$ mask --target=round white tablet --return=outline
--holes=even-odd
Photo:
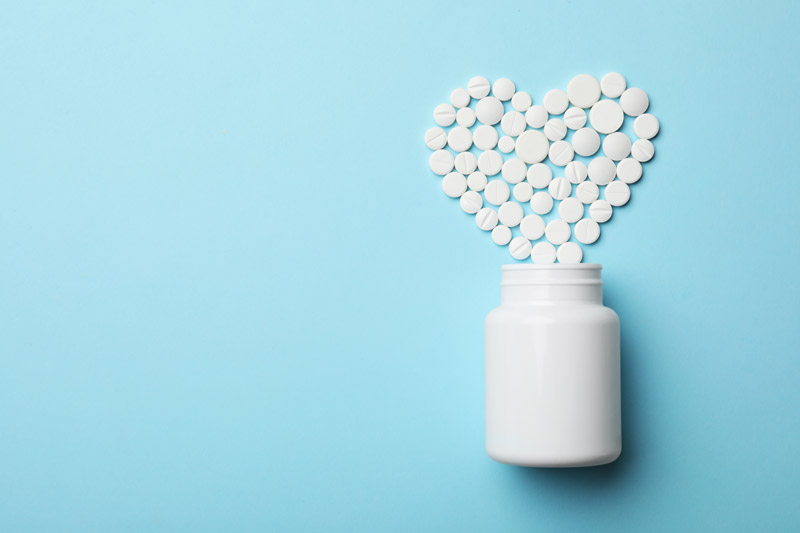
[[[617,207],[625,205],[629,201],[631,194],[629,186],[625,183],[618,180],[614,180],[604,189],[604,196],[611,206]]]
[[[527,173],[527,180],[533,188],[542,189],[548,187],[552,179],[552,171],[550,167],[543,163],[537,163],[529,167]]]
[[[565,176],[567,180],[574,184],[578,184],[582,182],[587,178],[588,172],[587,166],[582,161],[572,161],[565,166]]]
[[[500,206],[498,210],[499,222],[511,228],[519,225],[523,217],[523,209],[521,205],[514,201],[507,201]]]
[[[434,121],[440,126],[450,126],[455,120],[456,116],[456,112],[452,105],[448,104],[439,104],[434,110]]]
[[[476,106],[476,115],[479,122],[488,125],[494,125],[501,121],[504,111],[503,103],[495,97],[490,96],[480,99]]]
[[[442,176],[450,172],[454,166],[454,157],[448,150],[437,150],[432,153],[429,159],[429,166],[434,173]]]
[[[509,153],[513,151],[515,147],[515,142],[513,138],[509,136],[503,136],[498,140],[497,146],[500,151],[504,153]]]
[[[498,245],[503,246],[509,243],[512,237],[512,232],[508,227],[501,225],[497,225],[492,231],[491,236],[494,243]]]
[[[545,94],[543,100],[543,104],[548,113],[555,115],[560,115],[566,110],[569,104],[569,99],[567,95],[563,90],[557,89],[552,89]]]
[[[621,181],[630,184],[637,182],[642,177],[642,166],[640,162],[632,158],[625,158],[617,164],[617,175]]]
[[[525,116],[527,124],[532,128],[542,128],[548,119],[548,112],[543,106],[537,105],[532,105],[526,112]]]
[[[570,102],[575,106],[581,108],[589,108],[599,100],[601,93],[601,89],[600,84],[596,78],[587,74],[582,74],[573,78],[568,84],[566,91]]]
[[[569,129],[576,130],[582,128],[586,123],[587,119],[586,112],[582,109],[575,107],[571,107],[564,113],[564,122]]]
[[[470,96],[478,99],[486,97],[490,91],[490,83],[488,79],[482,76],[477,76],[470,79],[468,83],[467,90]]]
[[[574,151],[572,145],[568,142],[563,140],[559,140],[550,145],[549,156],[550,161],[557,166],[565,166],[574,158]]]
[[[600,199],[592,203],[589,210],[591,219],[597,222],[602,223],[608,221],[611,217],[613,208],[608,201]]]
[[[530,205],[533,212],[537,214],[542,215],[549,213],[552,209],[554,204],[553,197],[547,192],[541,191],[535,193],[530,200]]]
[[[501,130],[507,135],[515,137],[522,133],[526,128],[527,124],[524,115],[518,111],[509,111],[502,116],[501,123]]]
[[[620,73],[612,72],[605,75],[601,80],[600,84],[603,95],[609,98],[616,98],[622,95],[626,88],[626,80]]]
[[[472,145],[472,132],[464,126],[456,126],[449,131],[448,136],[448,144],[450,148],[457,152],[463,152],[468,150]]]
[[[476,223],[481,230],[490,231],[497,225],[498,219],[497,213],[493,208],[485,207],[480,209],[476,215]]]
[[[520,91],[515,93],[511,100],[511,104],[513,109],[520,112],[526,112],[530,107],[532,103],[531,97],[528,92]]]
[[[532,261],[536,264],[547,264],[555,262],[557,255],[555,247],[548,242],[541,242],[532,247],[531,254]]]
[[[465,192],[460,199],[460,206],[467,214],[475,214],[483,207],[483,200],[480,193],[471,190]]]
[[[649,105],[649,99],[645,91],[639,88],[629,88],[620,96],[620,106],[625,113],[630,116],[638,116],[645,112]]]
[[[590,181],[581,182],[576,189],[576,196],[578,200],[584,204],[590,204],[599,198],[599,189],[597,185]]]
[[[557,141],[563,139],[566,135],[567,131],[567,127],[563,120],[558,118],[554,118],[547,121],[543,130],[546,137],[551,141]]]
[[[512,191],[512,193],[515,199],[520,202],[528,202],[531,198],[533,194],[533,188],[529,183],[525,182],[520,183],[516,184]]]
[[[613,160],[601,156],[593,159],[588,166],[588,178],[596,184],[599,185],[606,185],[612,181],[616,174],[616,166]]]
[[[490,150],[494,148],[498,141],[498,135],[497,131],[494,127],[486,125],[481,125],[476,128],[473,134],[473,142],[475,146],[481,150]]]
[[[620,132],[616,132],[608,135],[603,141],[603,151],[607,157],[615,161],[619,161],[625,158],[630,154],[631,146],[631,139],[624,133]]]
[[[460,126],[469,127],[473,126],[476,120],[476,116],[475,112],[472,108],[467,107],[457,110],[456,121]]]
[[[467,187],[466,178],[461,174],[457,172],[450,172],[442,179],[442,188],[446,195],[453,198],[458,198],[466,191]]]
[[[542,161],[547,157],[549,149],[549,142],[543,133],[536,130],[529,130],[522,133],[517,139],[515,148],[515,152],[518,158],[528,164],[538,163]]]
[[[576,153],[582,156],[590,156],[596,153],[600,146],[601,142],[599,135],[594,129],[586,127],[588,128],[581,128],[574,133],[571,140],[573,147]]]
[[[452,105],[456,108],[463,108],[469,105],[470,101],[470,96],[467,90],[463,88],[457,88],[452,91],[450,97],[450,101]]]
[[[654,115],[647,113],[640,115],[634,120],[633,128],[635,133],[639,138],[646,139],[650,139],[656,136],[660,127],[658,119]]]
[[[477,167],[477,157],[471,152],[462,152],[456,155],[454,164],[456,171],[457,171],[464,175],[468,175],[475,171]]]
[[[530,241],[523,237],[515,237],[509,244],[509,251],[512,256],[513,257],[518,260],[524,260],[530,256],[532,246]]]
[[[478,167],[481,172],[488,176],[496,175],[502,169],[503,159],[501,154],[493,150],[488,150],[481,153],[478,159]]]
[[[508,200],[510,193],[508,185],[503,180],[494,180],[489,182],[484,190],[484,195],[488,203],[498,206],[504,203]]]
[[[562,177],[557,177],[551,181],[548,187],[548,191],[553,198],[557,200],[563,200],[569,197],[571,193],[571,185],[568,180]]]
[[[426,131],[425,138],[425,143],[427,147],[433,150],[443,149],[447,142],[447,134],[441,127],[432,127]]]
[[[545,228],[545,221],[539,216],[535,214],[531,215],[528,215],[523,218],[520,224],[520,233],[526,238],[534,241],[540,238],[544,234]]]
[[[650,140],[640,139],[633,143],[631,150],[631,154],[634,159],[640,162],[646,162],[653,158],[654,152],[654,146]]]
[[[471,190],[479,192],[485,189],[487,182],[487,178],[483,173],[479,172],[474,172],[468,176],[467,182],[468,186]]]
[[[575,236],[578,241],[584,244],[591,244],[597,241],[600,235],[600,228],[598,223],[592,219],[584,218],[576,223],[575,228]]]
[[[613,100],[601,100],[593,105],[589,113],[589,122],[594,129],[601,133],[607,134],[618,130],[624,122],[624,115],[623,110],[617,102]]]
[[[500,100],[503,101],[507,101],[511,99],[515,91],[515,86],[512,80],[505,78],[500,78],[493,83],[492,90],[492,94]]]
[[[584,214],[584,204],[578,199],[570,196],[562,201],[559,206],[558,211],[560,218],[567,222],[571,223],[576,222],[582,218]]]
[[[578,244],[571,242],[567,242],[561,245],[560,245],[557,251],[557,258],[559,263],[572,264],[576,264],[582,262],[583,254],[582,250]]]
[[[525,180],[527,172],[527,167],[524,162],[523,162],[517,158],[509,158],[502,164],[502,175],[505,180],[512,184],[516,184]]]
[[[545,236],[547,240],[554,244],[559,245],[569,240],[571,234],[571,230],[569,225],[565,220],[557,219],[549,222],[546,227],[545,232]]]

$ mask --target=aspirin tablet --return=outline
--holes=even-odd
[[[484,195],[488,203],[499,206],[506,202],[509,198],[510,192],[508,185],[503,180],[493,180],[487,184],[484,190]]]
[[[518,260],[524,260],[530,256],[532,246],[530,241],[523,237],[515,237],[509,244],[509,251],[512,256],[513,257]]]
[[[509,153],[513,151],[515,147],[515,142],[513,138],[509,136],[503,136],[498,140],[497,146],[500,151],[504,153]]]
[[[642,166],[640,162],[632,158],[625,158],[617,164],[617,175],[620,180],[626,183],[631,184],[636,182],[642,177]]]
[[[529,130],[522,133],[517,139],[515,148],[515,152],[518,158],[528,164],[538,163],[542,161],[547,157],[549,150],[549,142],[543,133],[536,130]]]
[[[537,105],[533,105],[526,112],[525,116],[527,124],[532,128],[542,128],[548,119],[549,117],[547,110],[543,106]]]
[[[469,214],[475,214],[483,207],[483,200],[480,194],[477,192],[471,190],[465,192],[460,198],[460,205],[463,211]]]
[[[559,89],[553,89],[544,94],[543,103],[545,108],[551,115],[560,115],[566,110],[569,104],[569,99],[566,93]]]
[[[599,225],[595,220],[584,218],[576,223],[575,228],[575,236],[578,241],[584,244],[591,244],[597,241],[600,235],[600,229]]]
[[[571,107],[564,113],[564,122],[569,129],[577,130],[583,127],[586,123],[587,119],[586,112],[582,109],[575,107]]]
[[[505,78],[500,78],[493,83],[492,90],[492,94],[500,100],[503,101],[507,101],[511,99],[515,92],[515,86],[512,80]]]
[[[543,163],[537,163],[529,167],[527,173],[527,180],[531,185],[532,187],[540,189],[548,187],[552,179],[552,171],[549,166]]]
[[[502,175],[505,180],[512,184],[516,184],[525,180],[527,172],[527,167],[524,162],[517,158],[509,158],[502,164]]]
[[[571,185],[568,180],[562,177],[557,177],[551,181],[548,187],[549,194],[556,200],[563,200],[570,196],[571,192]]]
[[[509,111],[502,116],[501,123],[501,130],[507,135],[515,137],[521,134],[526,128],[526,121],[524,115],[518,111]]]
[[[452,105],[456,108],[463,108],[469,105],[470,101],[470,96],[467,90],[463,88],[457,88],[452,91],[450,97],[450,101]]]
[[[483,152],[482,152],[478,159],[478,167],[481,172],[488,176],[496,175],[502,169],[503,159],[500,153],[493,150],[488,150]]]
[[[490,231],[497,225],[498,219],[497,213],[493,208],[485,207],[478,211],[475,218],[477,226],[484,231]]]
[[[509,243],[512,237],[512,232],[508,227],[501,225],[497,225],[492,231],[491,236],[494,243],[498,245],[503,246]]]
[[[447,134],[441,127],[432,127],[426,131],[425,138],[425,143],[427,147],[433,150],[443,149],[447,142]]]
[[[574,158],[574,151],[572,145],[568,142],[563,140],[559,140],[550,145],[549,156],[550,161],[557,166],[565,166]]]
[[[479,122],[488,125],[494,125],[501,121],[504,111],[503,103],[495,97],[490,96],[480,99],[476,106],[476,115]]]
[[[584,204],[578,199],[570,196],[562,201],[559,206],[558,211],[560,218],[567,222],[571,223],[576,222],[582,218],[584,214]]]
[[[531,198],[533,194],[533,188],[529,183],[525,182],[520,183],[516,184],[512,191],[512,194],[517,201],[522,202],[528,202]]]
[[[597,152],[601,143],[599,134],[593,128],[581,128],[574,133],[571,140],[575,153],[582,156],[591,156]]]
[[[620,97],[620,105],[625,114],[632,116],[638,116],[645,112],[649,105],[649,99],[645,91],[639,88],[628,88]]]
[[[450,172],[454,166],[454,157],[448,150],[437,150],[430,155],[429,162],[429,166],[434,173],[442,176]]]
[[[597,185],[590,181],[581,182],[576,189],[576,196],[578,200],[584,204],[590,204],[599,198],[599,189]]]
[[[622,126],[624,119],[623,109],[615,100],[601,100],[593,105],[589,113],[589,121],[591,125],[596,131],[606,134],[617,131]]]
[[[500,206],[498,210],[498,216],[500,223],[509,227],[515,227],[519,225],[523,217],[523,209],[521,205],[514,201],[507,201]]]
[[[530,206],[533,212],[539,215],[543,215],[549,213],[552,209],[554,204],[553,197],[547,192],[541,191],[535,193],[530,200]]]
[[[494,127],[486,125],[481,125],[474,130],[473,137],[473,144],[481,150],[490,150],[494,148],[498,141],[498,135],[497,131]]]
[[[613,160],[609,158],[600,156],[593,159],[588,166],[588,178],[596,184],[599,185],[606,185],[612,181],[616,174],[616,166]]]
[[[471,190],[479,192],[484,190],[487,184],[487,178],[483,173],[479,172],[474,172],[468,176],[467,182],[468,186]]]
[[[592,203],[589,210],[591,219],[602,224],[611,218],[613,208],[608,201],[600,199]]]
[[[567,242],[561,245],[560,245],[557,251],[557,258],[559,263],[572,264],[576,264],[582,262],[583,254],[582,250],[578,244],[571,242]]]
[[[566,135],[567,131],[567,127],[563,120],[558,118],[554,118],[547,121],[544,126],[544,135],[551,141],[557,141],[563,139]]]
[[[439,104],[434,110],[434,121],[440,126],[450,126],[455,120],[456,116],[456,112],[452,105],[448,104]]]
[[[640,139],[650,139],[656,136],[660,127],[658,119],[654,115],[647,113],[638,116],[634,121],[633,126],[634,132]]]
[[[554,244],[559,245],[569,240],[571,234],[571,230],[569,225],[565,220],[557,219],[549,222],[546,227],[545,232],[545,236],[547,240]]]
[[[619,161],[625,158],[630,154],[631,146],[631,140],[625,133],[619,132],[609,134],[604,140],[602,144],[605,155],[615,161]]]
[[[490,89],[490,83],[488,79],[482,76],[475,76],[468,82],[467,91],[471,97],[479,99],[488,96]]]
[[[541,242],[532,247],[531,254],[532,261],[537,264],[547,264],[555,262],[557,255],[555,247],[548,242]]]
[[[474,110],[470,108],[466,107],[458,110],[456,116],[456,121],[460,126],[469,127],[473,126],[476,120],[476,115]]]
[[[606,187],[604,191],[604,196],[611,206],[617,207],[625,205],[629,201],[631,194],[629,186],[625,183],[619,180],[615,180]]]
[[[466,178],[461,174],[457,172],[450,172],[442,179],[442,188],[446,195],[453,198],[458,198],[466,191],[467,187]]]
[[[475,171],[477,167],[477,157],[471,152],[462,152],[456,155],[454,164],[456,171],[464,175],[468,175]]]
[[[528,215],[523,218],[520,224],[520,233],[528,239],[534,241],[542,237],[545,231],[545,222],[539,215],[534,214],[532,215]]]
[[[626,88],[626,80],[620,73],[612,72],[605,75],[601,80],[600,84],[603,95],[609,98],[617,98],[622,95]]]
[[[449,131],[448,136],[448,146],[453,150],[457,152],[463,152],[469,150],[473,143],[471,131],[465,127],[461,126],[456,126]]]
[[[596,78],[587,74],[582,74],[573,78],[568,84],[566,93],[570,102],[575,106],[581,108],[589,108],[599,100],[601,93],[601,89],[600,84]]]
[[[644,139],[639,139],[633,143],[631,150],[631,154],[634,159],[640,162],[646,162],[653,158],[654,152],[654,147],[651,141]]]
[[[586,165],[580,161],[572,161],[565,166],[565,176],[567,180],[574,184],[578,184],[584,181],[588,175],[588,170]]]
[[[527,111],[530,107],[532,103],[531,97],[528,92],[521,91],[515,93],[511,100],[511,104],[513,109],[523,113]]]

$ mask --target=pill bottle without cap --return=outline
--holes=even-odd
[[[508,464],[537,467],[571,467],[601,465],[614,461],[621,452],[620,375],[620,351],[619,320],[615,312],[602,304],[601,264],[550,264],[546,265],[506,265],[502,267],[501,304],[490,312],[485,320],[486,450],[491,459]]]

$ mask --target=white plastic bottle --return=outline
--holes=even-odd
[[[493,460],[514,465],[544,467],[571,467],[600,465],[614,461],[621,453],[620,364],[619,320],[615,312],[602,304],[601,264],[579,264],[523,265],[502,266],[501,305],[488,314],[485,324],[486,415],[486,450]]]

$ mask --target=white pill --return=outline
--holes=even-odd
[[[503,103],[498,99],[492,96],[491,96],[480,99],[476,106],[476,114],[477,118],[481,123],[489,125],[494,125],[501,121],[504,111]]]
[[[639,138],[646,139],[650,139],[656,136],[660,127],[658,119],[654,115],[647,113],[640,115],[634,120],[633,128],[635,133]]]
[[[490,91],[490,83],[488,79],[482,76],[475,76],[468,83],[467,90],[470,96],[478,99],[486,97]]]
[[[523,237],[515,237],[509,244],[509,249],[511,256],[518,260],[524,260],[530,256],[532,246],[530,241]]]
[[[620,132],[616,132],[608,135],[603,141],[603,151],[607,157],[615,161],[619,161],[625,158],[630,154],[631,146],[631,139],[624,133]]]
[[[548,120],[544,127],[544,135],[551,141],[557,141],[563,139],[566,135],[567,131],[567,127],[563,120],[556,118]]]
[[[468,186],[471,190],[479,192],[485,189],[487,182],[487,178],[483,173],[479,172],[474,172],[470,174],[467,180]]]
[[[471,152],[462,152],[456,155],[454,164],[456,171],[457,171],[464,175],[468,175],[475,171],[477,167],[477,157]]]
[[[448,150],[437,150],[430,155],[429,162],[429,166],[434,173],[442,176],[452,171],[454,164],[454,157]]]
[[[625,205],[630,199],[631,194],[629,186],[625,183],[619,180],[615,180],[606,187],[604,191],[604,196],[611,206],[617,207]]]
[[[589,122],[594,129],[601,133],[607,134],[618,130],[624,122],[624,114],[622,109],[616,101],[612,100],[601,100],[593,105],[589,113]]]
[[[443,149],[447,142],[447,134],[441,127],[432,127],[426,131],[425,138],[425,143],[427,147],[433,150]]]
[[[509,153],[513,151],[515,147],[515,142],[513,138],[509,136],[503,136],[498,140],[497,146],[500,151],[504,153]]]
[[[593,159],[588,166],[588,178],[596,184],[599,185],[606,185],[612,181],[616,174],[616,166],[613,160],[601,156]]]
[[[562,201],[559,206],[558,211],[560,218],[567,222],[571,223],[576,222],[582,218],[584,214],[584,204],[578,199],[570,196]]]
[[[540,238],[544,234],[545,228],[545,221],[539,216],[535,214],[531,215],[528,215],[523,218],[520,224],[520,233],[526,238],[534,241]]]
[[[584,204],[590,204],[599,198],[599,189],[597,185],[590,181],[581,182],[576,189],[576,196],[578,200]]]
[[[629,88],[620,96],[620,106],[625,113],[630,116],[638,116],[645,112],[649,105],[649,98],[645,91],[639,88]]]
[[[603,95],[609,98],[617,98],[622,95],[626,88],[626,80],[620,73],[612,72],[605,75],[601,80],[600,84]]]
[[[527,173],[527,180],[533,188],[542,189],[548,187],[552,179],[552,171],[550,167],[543,163],[537,163],[529,167]]]
[[[449,131],[448,136],[448,144],[450,148],[457,152],[463,152],[469,150],[473,143],[471,131],[465,127],[461,126],[456,126]]]
[[[549,117],[547,110],[543,106],[537,105],[533,105],[526,112],[525,116],[527,124],[532,128],[542,128],[548,119]]]
[[[488,176],[496,175],[502,169],[503,159],[501,154],[493,150],[488,150],[481,153],[478,159],[478,167],[481,172]]]
[[[549,213],[552,209],[554,204],[553,197],[547,192],[541,191],[535,193],[530,200],[530,205],[533,212],[537,214],[542,215]]]
[[[521,134],[526,128],[527,124],[524,115],[518,111],[509,111],[502,116],[501,123],[501,130],[507,135],[515,137]]]
[[[577,130],[583,127],[586,123],[587,119],[586,112],[582,109],[575,107],[571,107],[564,113],[564,122],[569,129]]]
[[[453,198],[458,198],[466,191],[467,187],[466,178],[461,174],[457,172],[450,172],[442,179],[442,188],[446,195]]]
[[[467,90],[463,88],[457,88],[452,91],[450,97],[450,101],[452,105],[456,108],[464,108],[469,105],[470,101],[470,96]]]
[[[476,128],[473,134],[473,142],[475,146],[481,150],[490,150],[494,148],[498,141],[498,135],[497,131],[494,127],[486,125],[481,125]]]
[[[563,200],[569,197],[571,193],[571,185],[569,181],[562,177],[557,177],[551,181],[548,187],[548,191],[553,198],[557,200]]]
[[[523,162],[517,158],[509,158],[503,163],[502,170],[502,175],[505,180],[512,184],[516,184],[525,180],[527,172],[527,167],[524,162]]]
[[[460,206],[467,214],[475,214],[483,207],[483,200],[480,193],[471,190],[465,192],[460,199]]]
[[[574,158],[574,151],[572,145],[568,142],[563,140],[559,140],[550,145],[549,156],[550,161],[557,166],[565,166]]]
[[[567,180],[574,184],[578,184],[582,182],[587,178],[588,172],[587,166],[582,161],[572,161],[565,166],[565,176]]]
[[[634,159],[640,162],[648,162],[654,155],[654,146],[650,140],[640,139],[633,143],[631,150],[631,154]]]
[[[511,100],[511,104],[513,109],[520,112],[526,112],[530,107],[532,103],[531,97],[528,92],[521,91],[515,93]]]
[[[527,130],[520,135],[517,139],[515,148],[515,152],[518,158],[528,164],[538,163],[542,161],[547,157],[549,150],[549,142],[547,138],[544,134],[536,130]]]
[[[494,243],[498,245],[503,246],[509,243],[512,237],[512,232],[508,227],[501,225],[497,225],[492,231],[491,236]]]
[[[581,108],[589,108],[599,100],[601,93],[601,89],[600,84],[595,77],[587,74],[582,74],[573,78],[568,84],[566,91],[570,102],[575,106]]]
[[[547,264],[555,262],[557,255],[555,247],[551,244],[547,242],[541,242],[532,247],[531,254],[532,261],[536,264]]]
[[[575,236],[578,241],[584,244],[591,244],[597,241],[600,235],[600,229],[599,225],[595,220],[584,218],[576,223],[575,228]]]
[[[523,209],[521,205],[514,201],[507,201],[500,206],[498,210],[498,215],[500,223],[510,227],[515,227],[519,225],[523,217]]]
[[[545,94],[543,100],[543,104],[548,113],[555,115],[560,115],[566,110],[569,104],[569,99],[567,95],[563,90],[557,89],[552,89]]]
[[[476,115],[474,110],[470,108],[466,107],[458,110],[456,116],[456,121],[460,126],[469,127],[473,126],[476,120]]]
[[[560,245],[557,251],[557,258],[559,263],[572,264],[576,264],[582,262],[583,254],[581,247],[577,244],[572,242],[567,242],[561,245]]]
[[[557,219],[549,222],[546,227],[545,234],[547,240],[554,244],[559,245],[569,240],[571,233],[570,225],[564,220]]]
[[[586,127],[588,128],[581,128],[574,133],[571,140],[573,147],[576,153],[582,156],[590,156],[596,153],[600,146],[601,142],[599,135],[594,129]]]
[[[485,207],[480,209],[476,215],[476,223],[481,230],[490,231],[497,225],[498,219],[497,213],[493,208]]]
[[[637,182],[642,177],[642,166],[640,162],[632,158],[625,158],[617,164],[617,175],[621,181],[630,184]]]
[[[613,208],[608,201],[600,199],[592,203],[589,210],[591,219],[597,222],[602,223],[608,221],[611,217]]]
[[[508,200],[510,193],[508,185],[503,180],[493,180],[488,183],[484,191],[484,195],[488,203],[498,206],[503,204]]]
[[[456,116],[456,112],[452,105],[448,104],[439,104],[434,110],[434,121],[440,126],[450,126],[455,120]]]
[[[531,185],[527,182],[523,182],[515,185],[513,189],[512,193],[515,199],[520,202],[528,202],[531,198],[533,194],[533,189]]]
[[[505,78],[500,78],[494,82],[492,89],[492,94],[500,100],[503,101],[507,101],[511,99],[515,92],[515,86],[512,80]]]

